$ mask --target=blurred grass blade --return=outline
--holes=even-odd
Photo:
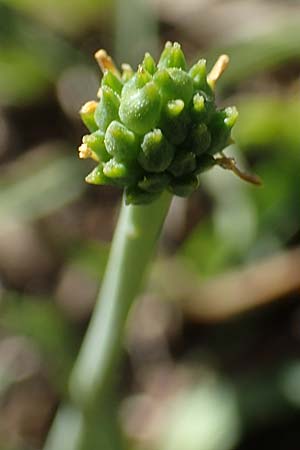
[[[288,23],[284,22],[275,27],[269,32],[264,32],[251,39],[242,39],[233,43],[225,44],[208,52],[207,57],[210,62],[214,61],[218,55],[224,52],[230,55],[230,68],[218,83],[218,89],[228,89],[243,80],[251,77],[256,73],[271,69],[286,62],[287,61],[300,56],[300,45],[299,47],[300,36],[299,19]]]
[[[72,156],[58,156],[53,158],[48,155],[47,160],[41,162],[39,167],[33,166],[31,171],[24,167],[25,176],[21,177],[23,172],[22,167],[17,168],[14,178],[8,184],[4,184],[2,176],[0,187],[0,214],[1,220],[19,219],[24,221],[34,220],[51,213],[77,198],[83,191],[85,187],[84,181],[80,182],[83,177],[82,169],[76,159]]]
[[[158,26],[157,19],[152,11],[150,2],[139,0],[116,0],[115,46],[115,50],[114,54],[118,63],[129,63],[134,65],[143,58],[145,48],[152,54],[157,55],[159,46],[158,35]]]

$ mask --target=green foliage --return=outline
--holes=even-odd
[[[82,171],[81,167],[72,156],[64,156],[65,150],[62,145],[55,143],[56,148],[49,147],[51,151],[40,152],[38,157],[34,154],[29,153],[21,158],[12,168],[12,170],[2,174],[0,185],[0,213],[3,220],[9,220],[12,218],[24,221],[31,221],[43,217],[60,208],[69,202],[73,201],[81,195],[84,189],[84,183],[78,184],[78,177],[82,176]]]
[[[45,0],[38,2],[35,0],[1,0],[1,2],[7,4],[24,15],[31,16],[43,23],[45,23],[52,28],[57,29],[69,34],[77,34],[83,30],[90,23],[99,22],[99,17],[114,3],[107,0],[90,0],[87,2],[84,0],[74,0],[71,2],[68,0]]]
[[[69,260],[71,264],[77,266],[81,270],[86,272],[90,275],[97,280],[103,277],[108,258],[110,246],[106,243],[95,241],[75,241],[71,247],[69,253]]]
[[[187,196],[197,188],[199,174],[216,163],[214,156],[230,143],[231,130],[237,118],[237,112],[234,107],[221,110],[217,109],[214,96],[214,83],[207,77],[205,60],[201,59],[188,72],[185,57],[179,44],[167,42],[157,65],[151,55],[147,52],[137,71],[131,73],[127,66],[121,75],[108,55],[102,50],[96,53],[96,57],[104,73],[99,94],[100,102],[88,102],[81,110],[82,119],[92,134],[84,137],[80,152],[82,158],[91,157],[98,162],[98,166],[85,180],[93,184],[112,184],[125,188],[126,203],[148,203],[156,198],[166,189],[178,196]]]
[[[84,184],[78,184],[78,176],[82,176],[82,170],[79,164],[72,157],[63,155],[65,149],[60,145],[56,144],[61,154],[58,153],[57,148],[50,147],[51,151],[41,152],[39,156],[34,158],[29,154],[25,156],[16,163],[11,172],[1,173],[0,211],[1,217],[6,220],[10,220],[12,218],[24,221],[31,221],[38,218],[43,217],[60,208],[80,195],[84,189]]]
[[[180,252],[202,276],[211,276],[232,267],[275,252],[284,247],[292,238],[298,228],[300,217],[300,205],[299,201],[300,191],[299,177],[300,163],[300,138],[299,133],[300,117],[299,102],[292,96],[258,95],[241,97],[238,106],[242,118],[236,127],[234,136],[239,145],[238,153],[241,164],[243,153],[253,161],[253,167],[263,179],[263,189],[255,189],[242,183],[238,183],[236,179],[217,169],[205,175],[202,185],[211,198],[213,205],[211,216],[200,222],[182,245]],[[232,146],[231,151],[236,151]]]
[[[9,292],[4,296],[1,308],[1,315],[0,326],[9,332],[26,336],[34,341],[41,353],[53,361],[53,366],[49,368],[58,387],[63,389],[67,380],[67,376],[73,362],[76,346],[76,340],[73,331],[53,303],[44,298],[38,298],[31,296],[23,296],[13,292]],[[60,375],[57,380],[58,371]]]
[[[45,95],[50,85],[56,81],[62,70],[75,64],[85,60],[63,37],[56,35],[46,27],[42,27],[28,17],[19,14],[13,9],[17,2],[0,0],[0,101],[1,105],[11,105],[31,103]],[[36,5],[36,1],[31,3]],[[44,4],[40,1],[39,5]]]
[[[227,72],[220,82],[219,89],[222,90],[233,88],[243,80],[254,77],[259,73],[266,72],[271,69],[285,65],[289,61],[298,60],[300,53],[300,49],[298,44],[300,37],[299,18],[295,15],[291,14],[288,20],[284,19],[277,22],[276,25],[269,28],[262,26],[260,31],[256,31],[255,35],[250,39],[242,33],[239,37],[235,36],[225,48],[231,59],[231,70]],[[224,42],[221,42],[206,53],[207,61],[212,61],[220,54],[220,50],[224,52]]]

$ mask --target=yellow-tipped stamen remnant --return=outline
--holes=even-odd
[[[256,175],[247,173],[241,170],[237,167],[236,162],[234,158],[227,157],[222,153],[221,152],[222,157],[215,158],[215,163],[224,169],[229,170],[231,171],[241,179],[245,181],[255,185],[260,186],[262,185],[262,180]]]
[[[216,84],[216,83],[228,66],[230,60],[228,55],[224,54],[218,58],[218,59],[210,72],[207,77],[207,81],[211,88],[214,89]]]
[[[102,95],[102,87],[100,86],[97,92],[97,94],[96,94],[99,99],[101,99]]]
[[[122,71],[121,78],[123,82],[126,82],[133,76],[134,72],[132,68],[129,64],[123,63],[121,66]]]
[[[111,72],[115,75],[119,77],[120,77],[120,74],[114,63],[112,59],[107,53],[104,49],[100,49],[94,55],[99,65],[99,66],[103,73],[107,70]]]
[[[80,145],[78,149],[80,159],[86,159],[90,158],[97,162],[99,162],[99,158],[97,156],[87,145],[87,144],[84,143]]]
[[[80,112],[80,113],[85,114],[94,113],[96,109],[97,105],[97,102],[95,101],[88,101],[81,107]]]
[[[131,68],[130,64],[126,63],[123,63],[121,66],[122,71],[125,72],[134,72],[132,66]]]
[[[140,63],[138,66],[137,72],[141,74],[144,74],[146,72],[142,65]]]
[[[132,67],[128,64],[127,63],[123,63],[121,66],[122,72],[122,79],[128,80],[126,79],[130,79],[134,72]]]

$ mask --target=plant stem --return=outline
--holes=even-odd
[[[117,410],[114,399],[109,398],[110,402],[102,400],[100,408],[92,413],[84,413],[73,404],[66,404],[61,406],[55,418],[48,436],[44,449],[47,450],[104,450],[119,450],[123,448],[123,437],[119,428]]]
[[[81,434],[80,444],[76,444],[69,450],[94,450],[96,447],[89,447],[85,441],[84,435],[90,434],[84,431],[88,418],[100,412],[102,417],[113,393],[115,377],[122,347],[123,334],[129,310],[140,288],[143,277],[149,261],[152,256],[165,218],[171,201],[171,195],[165,192],[155,201],[147,205],[132,205],[126,206],[123,202],[118,223],[113,240],[109,259],[105,275],[93,315],[72,373],[70,381],[70,400],[77,410],[77,414],[73,413],[77,419],[77,429],[72,431]],[[54,429],[51,433],[51,441],[56,444],[47,446],[46,450],[57,450],[58,440],[55,439],[55,429],[61,429],[61,425],[58,417],[54,424]],[[79,422],[84,425],[78,427]],[[100,427],[102,422],[98,422]],[[78,431],[82,427],[82,431]]]

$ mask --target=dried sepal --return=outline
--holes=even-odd
[[[215,158],[215,163],[222,168],[231,171],[241,179],[249,183],[257,186],[261,186],[262,185],[262,181],[260,177],[255,174],[249,173],[242,170],[238,168],[237,164],[234,158],[225,156],[226,155],[222,154],[220,155],[222,156]]]

